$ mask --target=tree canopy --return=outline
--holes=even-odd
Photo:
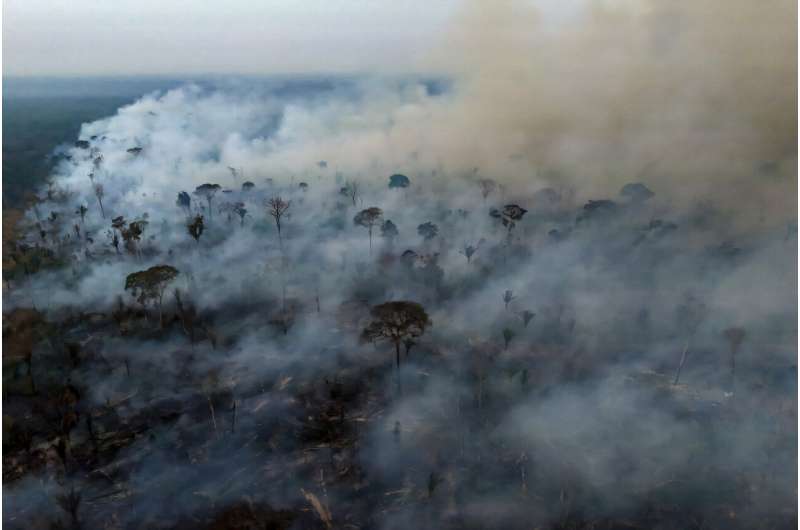
[[[388,187],[393,189],[398,188],[406,188],[410,186],[410,181],[408,177],[402,174],[394,174],[389,177],[389,183]]]
[[[400,362],[400,345],[403,341],[420,337],[432,323],[422,305],[416,302],[408,301],[392,301],[375,306],[371,310],[372,320],[362,332],[362,338],[369,341],[387,340],[393,343],[396,349],[396,363],[399,368]]]

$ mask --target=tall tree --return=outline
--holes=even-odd
[[[163,295],[169,283],[175,279],[180,272],[173,267],[168,265],[158,265],[142,271],[135,272],[130,274],[126,277],[125,288],[126,291],[131,291],[132,295],[145,307],[149,301],[153,303],[158,307],[159,313],[159,323],[163,328],[163,312],[162,307]]]
[[[391,301],[373,307],[371,311],[372,320],[362,332],[362,338],[371,341],[377,341],[386,340],[394,344],[396,355],[396,367],[400,368],[400,345],[405,341],[420,337],[432,323],[422,305],[411,301]]]
[[[212,201],[217,192],[222,188],[219,184],[206,183],[197,187],[193,193],[198,196],[203,198],[208,202],[208,207],[209,221],[211,221],[213,217],[212,212]]]
[[[358,213],[354,218],[354,224],[367,228],[369,236],[369,244],[370,256],[372,252],[372,235],[374,226],[381,221],[383,213],[381,209],[376,207],[370,207]]]
[[[187,231],[195,240],[199,245],[199,239],[202,234],[204,230],[204,223],[202,215],[196,215],[187,225]]]
[[[345,186],[340,189],[340,193],[345,196],[351,199],[353,206],[356,206],[360,191],[360,184],[356,181],[345,181]]]
[[[187,216],[191,214],[191,198],[189,194],[184,191],[180,191],[176,201],[176,205],[183,209],[185,211]]]
[[[730,375],[731,379],[730,386],[732,396],[735,390],[736,366],[736,355],[740,347],[746,336],[746,332],[744,328],[740,327],[731,327],[724,330],[723,334],[729,343],[730,359]]]
[[[276,197],[269,198],[266,203],[268,213],[275,221],[279,237],[279,243],[282,249],[282,226],[281,222],[284,215],[289,209],[292,201],[286,201],[279,196],[274,196]]]

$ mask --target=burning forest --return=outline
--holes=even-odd
[[[779,30],[762,37],[775,15],[735,0],[722,15],[701,2],[642,12],[630,7],[589,12],[576,28],[542,31],[527,39],[512,31],[474,35],[476,19],[507,28],[528,22],[527,13],[472,5],[452,33],[452,47],[431,56],[450,65],[451,77],[366,76],[255,82],[218,80],[147,93],[109,117],[83,124],[78,137],[56,151],[57,165],[3,241],[3,524],[10,529],[407,529],[783,529],[797,526],[797,321],[796,96],[796,65],[764,64],[757,53],[721,57],[705,76],[687,50],[745,50],[733,42],[758,43],[761,50],[787,43]],[[503,52],[518,46],[534,54],[523,68]],[[572,65],[552,61],[583,49]],[[587,86],[601,67],[621,75],[597,79]],[[740,16],[751,16],[754,27],[740,33]],[[756,67],[764,84],[740,77]],[[616,28],[644,28],[617,37]]]

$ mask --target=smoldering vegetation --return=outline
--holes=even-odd
[[[188,87],[146,97],[110,118],[86,126],[22,222],[5,270],[4,369],[4,523],[10,528],[530,528],[785,528],[796,523],[796,298],[794,218],[770,219],[741,231],[733,220],[738,212],[716,204],[714,195],[678,203],[660,181],[633,182],[604,196],[586,197],[572,186],[504,183],[478,168],[465,172],[422,167],[415,153],[395,152],[391,162],[343,148],[373,141],[389,128],[366,84],[326,90],[299,105],[258,91]],[[379,89],[382,110],[439,104],[446,94],[432,94],[425,83],[406,82]]]

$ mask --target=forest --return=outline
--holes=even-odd
[[[384,147],[403,145],[363,94],[351,90],[278,105],[264,94],[189,86],[147,95],[108,118],[84,124],[77,140],[57,152],[56,169],[4,243],[3,404],[3,521],[7,528],[108,528],[331,528],[776,529],[796,526],[796,215],[776,208],[744,212],[722,195],[709,193],[678,201],[652,167],[599,195],[553,168],[541,167],[528,179],[507,180],[482,167],[462,167],[420,150]],[[425,84],[393,85],[393,132],[442,99]],[[774,181],[786,168],[779,160],[751,165],[749,174]]]

